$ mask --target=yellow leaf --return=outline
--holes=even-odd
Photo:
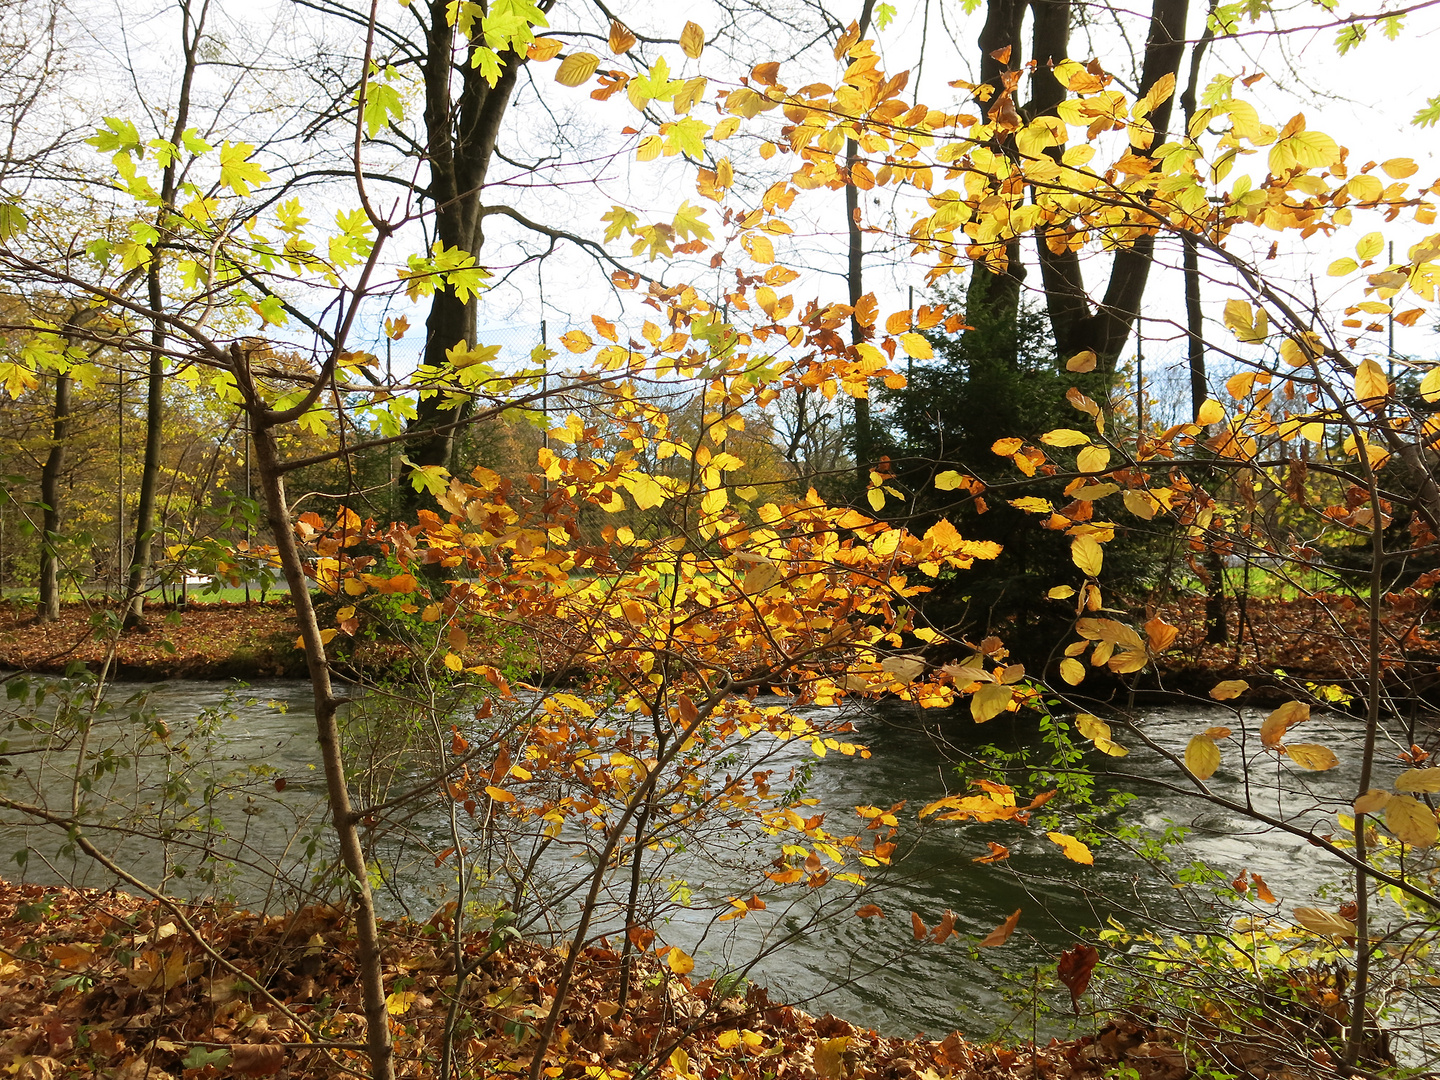
[[[637,508],[644,510],[651,509],[660,505],[665,501],[665,490],[652,476],[638,472],[623,474],[621,481],[636,503]]]
[[[1008,686],[992,683],[984,684],[971,698],[971,708],[972,718],[978,723],[985,722],[1004,712],[1013,700],[1014,690]]]
[[[1059,663],[1059,672],[1062,679],[1068,684],[1074,686],[1079,684],[1085,678],[1086,670],[1085,665],[1073,657],[1066,657]]]
[[[668,951],[666,957],[667,966],[675,973],[680,975],[687,974],[694,969],[694,958],[675,946],[671,946]]]
[[[933,348],[929,340],[919,333],[909,332],[900,335],[898,339],[902,348],[908,356],[917,359],[933,359]]]
[[[1342,257],[1331,262],[1327,268],[1327,276],[1343,276],[1352,272],[1357,269],[1359,265],[1355,259],[1348,257]]]
[[[1007,437],[996,440],[991,447],[992,453],[1004,457],[1009,457],[1019,451],[1024,444],[1023,440],[1015,437]]]
[[[448,669],[458,672],[462,670],[464,665],[460,657],[448,651],[444,658],[444,664]]]
[[[579,86],[590,78],[598,68],[599,57],[592,53],[584,51],[568,55],[556,70],[555,81],[567,86]]]
[[[1215,773],[1221,762],[1221,753],[1214,741],[1204,734],[1196,734],[1188,743],[1184,757],[1186,769],[1199,780],[1207,780]]]
[[[1076,462],[1077,470],[1084,473],[1096,473],[1103,472],[1108,466],[1110,455],[1109,449],[1101,446],[1087,446],[1079,451]]]
[[[1385,243],[1383,235],[1377,231],[1373,231],[1364,235],[1356,244],[1356,254],[1362,260],[1374,258],[1384,249]]]
[[[1049,431],[1040,437],[1040,441],[1048,445],[1058,447],[1081,446],[1090,444],[1091,440],[1088,436],[1081,432],[1073,429],[1060,428]]]
[[[935,475],[934,486],[937,490],[953,490],[964,487],[968,487],[966,480],[957,470],[947,470]]]
[[[417,997],[417,993],[413,991],[398,991],[386,996],[386,1008],[388,1013],[395,1016],[402,1015],[409,1011]]]
[[[1234,699],[1250,688],[1246,680],[1226,680],[1216,684],[1208,693],[1213,699],[1222,701]]]
[[[1397,157],[1382,162],[1380,167],[1387,175],[1394,179],[1405,179],[1415,174],[1418,170],[1418,165],[1413,159],[1406,157]]]
[[[1440,768],[1433,768],[1413,769],[1405,770],[1396,779],[1394,785],[1397,791],[1424,793],[1433,793],[1440,792]]]
[[[1310,706],[1296,701],[1289,701],[1279,707],[1270,714],[1262,724],[1260,731],[1262,746],[1273,749],[1279,745],[1289,727],[1307,720],[1310,714]]]
[[[1057,832],[1048,832],[1047,837],[1062,848],[1064,855],[1069,859],[1078,863],[1093,865],[1093,856],[1087,845],[1070,835]]]
[[[872,509],[878,512],[883,509],[885,502],[885,496],[882,488],[874,487],[867,490],[867,500]]]
[[[1389,393],[1389,384],[1384,370],[1373,360],[1367,358],[1361,362],[1357,369],[1355,383],[1355,394],[1357,401],[1363,402],[1386,398]]]
[[[1098,359],[1095,351],[1086,349],[1071,357],[1066,363],[1066,370],[1079,373],[1086,373],[1094,370]]]
[[[1430,369],[1422,379],[1419,389],[1422,396],[1427,403],[1433,404],[1440,400],[1440,365]]]
[[[1312,771],[1326,771],[1338,765],[1338,758],[1329,748],[1316,744],[1295,744],[1287,747],[1286,752],[1290,758],[1303,768]]]
[[[1132,489],[1126,491],[1123,497],[1124,505],[1132,514],[1145,520],[1152,520],[1156,512],[1157,505],[1153,497],[1142,491]]]
[[[693,21],[687,21],[680,35],[681,48],[687,57],[695,59],[700,56],[705,44],[705,37],[703,29]]]
[[[1084,573],[1091,578],[1100,576],[1103,561],[1103,551],[1098,541],[1092,536],[1076,536],[1072,541],[1072,561]]]
[[[851,1036],[840,1036],[819,1040],[813,1050],[814,1069],[817,1080],[843,1080],[848,1075],[844,1062],[844,1055],[853,1040]]]
[[[1296,907],[1293,913],[1297,921],[1301,926],[1314,932],[1326,935],[1353,936],[1357,933],[1354,922],[1337,914],[1315,908],[1305,907]]]
[[[1200,426],[1206,426],[1223,421],[1225,414],[1223,406],[1217,401],[1213,399],[1206,399],[1197,414],[1194,423]]]
[[[1054,586],[1047,592],[1047,596],[1052,599],[1062,600],[1075,596],[1075,589],[1069,585]]]
[[[506,803],[515,801],[515,796],[511,793],[501,788],[491,785],[486,785],[485,790],[486,794],[493,800],[497,802]]]
[[[1435,815],[1425,804],[1409,796],[1393,795],[1385,806],[1385,825],[1402,842],[1418,847],[1429,847],[1435,844],[1437,837],[1437,825]]]
[[[1372,788],[1356,799],[1352,807],[1356,814],[1369,814],[1384,809],[1392,797],[1391,793],[1383,790]]]

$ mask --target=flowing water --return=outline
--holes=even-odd
[[[1123,759],[1087,753],[1087,763],[1099,769],[1097,798],[1127,792],[1130,804],[1096,823],[1117,833],[1135,825],[1155,836],[1183,825],[1185,838],[1165,849],[1170,863],[1156,870],[1133,851],[1141,839],[1112,838],[1096,845],[1094,866],[1070,862],[1040,829],[1008,823],[956,823],[914,828],[920,806],[963,789],[953,762],[994,742],[1011,750],[1040,743],[1035,723],[998,719],[980,727],[968,719],[888,704],[856,718],[857,740],[872,748],[869,760],[832,754],[818,761],[802,743],[787,744],[773,767],[812,765],[810,791],[837,821],[857,805],[907,803],[899,815],[916,838],[868,901],[881,907],[886,917],[863,919],[847,914],[802,933],[805,902],[788,913],[771,908],[717,932],[708,902],[750,892],[754,880],[694,880],[695,908],[672,917],[660,936],[695,951],[698,971],[735,966],[761,944],[792,933],[792,939],[748,973],[779,998],[898,1034],[991,1033],[1009,1023],[1017,1036],[1029,1036],[1032,1017],[1025,993],[1035,967],[1075,942],[1077,930],[1116,921],[1132,930],[1190,926],[1219,917],[1205,888],[1177,888],[1175,878],[1198,860],[1233,879],[1243,868],[1262,875],[1285,909],[1316,900],[1339,879],[1339,869],[1297,835],[1261,830],[1239,813],[1150,782],[1182,775],[1155,750],[1117,727],[1115,739],[1131,749]],[[275,867],[295,873],[314,850],[324,850],[324,805],[306,685],[292,682],[252,685],[239,697],[224,683],[191,682],[146,688],[155,717],[181,729],[206,709],[228,714],[189,766],[191,782],[233,774],[245,780],[214,811],[232,833],[265,857],[237,867],[230,885],[248,903],[286,903],[288,895],[267,895],[248,883],[265,879]],[[1362,733],[1356,720],[1339,712],[1315,717],[1294,734],[1336,751],[1338,767],[1299,777],[1257,746],[1258,714],[1245,713],[1252,767],[1246,787],[1237,738],[1222,742],[1226,760],[1212,781],[1212,790],[1325,833],[1335,827],[1335,811],[1355,796]],[[114,880],[106,870],[61,851],[62,839],[7,813],[0,827],[0,860],[28,846],[32,854],[9,875],[106,887]],[[1141,731],[1160,748],[1181,754],[1189,737],[1213,724],[1241,727],[1229,709],[1155,709],[1136,718]],[[208,888],[195,878],[204,850],[162,857],[119,836],[105,849],[152,880],[168,872],[170,889]],[[62,755],[37,777],[38,762],[15,754],[8,765],[23,783],[70,795]],[[915,947],[910,911],[932,927],[947,909],[956,912],[959,937],[944,946]],[[1020,908],[1019,928],[1004,948],[977,950],[974,943]],[[1009,846],[1010,859],[989,865],[976,862],[992,840]],[[119,806],[130,774],[122,768],[106,778]],[[1387,751],[1375,784],[1383,787],[1400,767]],[[212,849],[222,860],[237,855],[238,843]],[[1016,991],[1013,1001],[1001,996],[1007,975]]]

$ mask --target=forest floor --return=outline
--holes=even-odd
[[[0,883],[0,1069],[22,1080],[91,1076],[127,1080],[198,1080],[234,1076],[321,1078],[366,1075],[353,929],[344,911],[325,906],[269,917],[217,906],[171,909],[126,894]],[[648,1075],[694,1080],[723,1076],[738,1080],[1029,1080],[1131,1075],[1139,1080],[1181,1080],[1191,1069],[1175,1038],[1137,1019],[1114,1019],[1079,1040],[1018,1048],[970,1043],[956,1033],[942,1040],[885,1037],[830,1016],[819,1018],[770,1000],[758,987],[722,999],[712,983],[672,974],[651,957],[643,958],[627,1010],[617,1009],[618,954],[605,943],[585,949],[551,1051],[547,1077],[624,1080],[648,1061],[666,1063]],[[518,939],[494,951],[484,931],[460,942],[471,973],[462,987],[461,1031],[452,1041],[459,1075],[522,1075],[534,1051],[534,1033],[553,999],[562,957],[556,952]],[[438,1075],[437,1056],[456,979],[448,926],[437,917],[428,924],[386,923],[383,964],[399,1076],[422,1079]],[[1287,1075],[1254,1065],[1252,1076]]]
[[[113,634],[114,611],[82,604],[64,604],[59,621],[37,623],[30,607],[0,600],[0,666],[56,674],[78,660],[97,672],[110,658],[110,676],[124,680],[305,677],[304,653],[295,645],[297,630],[288,600],[265,603],[194,602],[181,611],[169,605],[148,605],[145,626]],[[1243,608],[1232,600],[1227,606],[1227,642],[1205,643],[1205,601],[1197,597],[1173,601],[1137,618],[1138,623],[1154,613],[1180,629],[1175,642],[1162,659],[1158,678],[1167,687],[1204,693],[1217,679],[1274,674],[1278,669],[1292,678],[1357,688],[1357,673],[1364,673],[1370,624],[1364,606],[1331,593],[1296,599],[1251,598]],[[1381,652],[1386,670],[1422,691],[1440,685],[1440,641],[1422,621],[1427,609],[1423,602],[1389,605],[1381,625]],[[540,649],[547,671],[566,666],[559,643]],[[1141,686],[1155,686],[1154,674],[1146,673]],[[475,663],[494,659],[476,655]]]

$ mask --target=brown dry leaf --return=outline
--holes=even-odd
[[[957,917],[956,912],[947,909],[940,922],[931,931],[931,940],[938,944],[942,944],[955,933],[955,924]]]
[[[1252,872],[1251,877],[1254,885],[1257,898],[1263,903],[1272,904],[1278,903],[1278,900],[1260,875]]]
[[[1150,653],[1159,655],[1171,647],[1179,633],[1179,628],[1168,623],[1158,615],[1144,623]]]
[[[882,909],[876,905],[872,904],[868,904],[857,908],[856,915],[861,918],[884,917],[884,913]]]
[[[626,53],[635,45],[637,40],[635,36],[630,30],[617,20],[611,20],[608,37],[608,45],[612,53],[618,56]]]
[[[926,939],[928,935],[928,930],[925,924],[919,915],[913,911],[910,913],[912,924],[912,930],[915,940],[922,941]]]
[[[247,1076],[264,1076],[278,1073],[285,1063],[286,1051],[284,1047],[272,1045],[238,1044],[230,1047],[232,1057],[230,1067],[234,1073]]]
[[[994,929],[984,938],[977,943],[979,947],[995,947],[1003,945],[1008,941],[1017,926],[1022,909],[1017,909],[1005,921]]]
[[[1079,1011],[1078,1000],[1088,987],[1094,969],[1098,961],[1098,952],[1093,946],[1080,944],[1062,953],[1057,968],[1057,977],[1069,989],[1072,999],[1072,1007],[1078,1016]]]

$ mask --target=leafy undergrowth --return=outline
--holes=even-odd
[[[313,1039],[355,1044],[364,1036],[350,934],[342,911],[313,907],[284,918],[209,907],[189,909],[186,917],[228,968],[201,949],[165,908],[121,894],[0,884],[0,1069],[23,1080],[92,1075],[123,1080],[203,1080],[221,1076],[334,1077],[364,1075],[366,1061],[356,1049],[315,1045]],[[830,1016],[817,1019],[789,1006],[771,1003],[762,989],[723,999],[709,981],[693,984],[650,961],[640,966],[629,1010],[617,1009],[617,953],[598,946],[583,953],[577,979],[548,1059],[547,1078],[624,1080],[649,1063],[662,1080],[964,1080],[1098,1076],[1123,1064],[1142,1080],[1177,1080],[1189,1072],[1183,1054],[1146,1026],[1128,1021],[1109,1024],[1097,1036],[1036,1048],[970,1044],[954,1034],[943,1040],[886,1038]],[[522,1075],[533,1053],[535,1029],[550,1003],[562,958],[555,952],[518,940],[492,955],[487,934],[463,942],[473,973],[463,987],[454,1076]],[[400,1076],[424,1079],[437,1075],[439,1045],[455,984],[451,954],[437,925],[386,924],[385,976]]]
[[[59,620],[35,622],[33,607],[0,602],[0,665],[42,672],[62,672],[71,662],[83,662],[98,672],[115,646],[110,668],[112,677],[140,679],[304,676],[303,654],[292,646],[296,632],[292,606],[287,602],[198,604],[192,601],[182,612],[163,604],[147,605],[144,625],[115,634],[113,628],[119,616],[115,610],[81,603],[62,605]]]
[[[1293,599],[1249,598],[1243,607],[1232,600],[1227,605],[1228,640],[1220,644],[1205,642],[1205,599],[1188,598],[1159,607],[1160,616],[1180,629],[1174,645],[1164,659],[1170,672],[1187,669],[1211,673],[1282,669],[1291,676],[1325,682],[1343,682],[1362,677],[1367,667],[1369,620],[1364,603],[1331,592]],[[1411,591],[1388,597],[1381,628],[1383,667],[1398,674],[1432,673],[1440,659],[1440,642],[1424,620],[1429,614],[1429,599]]]
[[[32,607],[0,602],[0,666],[57,673],[76,660],[98,671],[115,639],[111,676],[124,679],[305,677],[303,654],[294,644],[297,631],[289,601],[261,603],[191,603],[182,612],[165,605],[149,605],[145,627],[107,635],[105,610],[79,604],[64,605],[57,622],[34,622]],[[1242,610],[1233,600],[1226,610],[1231,639],[1221,644],[1205,643],[1205,600],[1190,597],[1161,606],[1157,614],[1180,629],[1174,645],[1162,659],[1163,674],[1199,680],[1242,672],[1283,670],[1293,677],[1328,682],[1345,682],[1364,672],[1368,622],[1364,606],[1331,593],[1296,599],[1251,598]],[[1421,621],[1429,604],[1388,603],[1383,636],[1387,667],[1432,670],[1440,658],[1440,644]],[[540,628],[528,640],[537,653],[530,661],[553,676],[571,670],[575,628],[556,624]],[[370,666],[384,666],[403,655],[403,646],[341,640],[342,653]],[[476,634],[466,652],[466,662],[491,662],[484,637]]]

